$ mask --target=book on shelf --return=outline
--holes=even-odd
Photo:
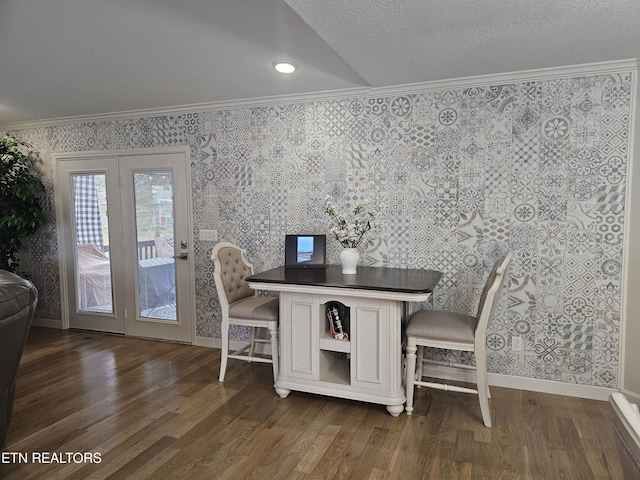
[[[329,324],[330,332],[332,337],[339,340],[349,340],[349,321],[348,308],[339,302],[334,301],[326,303],[326,313]]]

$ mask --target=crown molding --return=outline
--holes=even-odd
[[[303,93],[250,98],[217,102],[209,102],[185,105],[115,112],[99,114],[84,115],[54,118],[9,124],[4,125],[5,130],[16,130],[48,127],[82,123],[94,123],[112,120],[118,120],[187,114],[207,111],[226,110],[244,107],[253,107],[288,104],[293,103],[303,103],[324,100],[336,100],[356,96],[366,96],[371,89],[367,87]]]
[[[371,88],[371,94],[377,96],[396,94],[402,93],[407,94],[420,93],[432,91],[440,91],[445,89],[477,87],[508,84],[526,81],[535,81],[591,75],[605,75],[638,70],[638,59],[621,60],[577,65],[536,69],[466,77],[387,87]]]
[[[121,120],[134,118],[176,115],[238,108],[252,106],[252,107],[344,99],[348,97],[361,97],[419,93],[446,89],[497,85],[525,81],[531,81],[587,75],[609,74],[638,70],[638,59],[620,60],[560,67],[555,67],[466,77],[384,87],[363,87],[335,90],[242,99],[219,102],[213,102],[176,106],[87,115],[63,117],[8,124],[1,126],[6,130],[31,129],[82,123],[94,123],[112,120]]]

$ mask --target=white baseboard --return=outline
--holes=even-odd
[[[617,389],[606,387],[573,384],[549,380],[518,377],[507,375],[489,373],[489,384],[497,386],[539,392],[604,401],[608,401],[610,394],[618,391]]]
[[[211,348],[216,348],[221,349],[221,339],[208,337],[196,336],[195,338],[194,345],[199,346]]]
[[[637,404],[640,404],[640,394],[636,392],[632,392],[628,390],[624,389],[621,389],[620,392],[624,394],[629,400]]]
[[[572,384],[549,380],[520,377],[502,374],[488,373],[489,386],[494,386],[524,390],[575,397],[606,401],[608,400],[611,393],[619,391],[618,389],[594,386]],[[471,370],[463,370],[444,366],[428,365],[429,375],[440,379],[475,383],[475,371]]]
[[[41,318],[34,317],[32,321],[32,326],[51,328],[58,329],[63,329],[61,320],[57,320]]]

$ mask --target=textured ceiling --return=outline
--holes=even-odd
[[[100,114],[355,88],[381,87],[479,75],[640,57],[640,0],[553,0],[376,0],[125,0],[2,0],[0,7],[0,125],[72,116]],[[285,57],[298,61],[301,70],[288,77],[276,74],[271,67],[272,60]]]
[[[570,0],[389,0],[385,1],[363,0],[348,1],[340,0],[286,0],[291,7],[339,54],[364,78],[375,87],[488,74],[634,58],[640,57],[640,0]]]

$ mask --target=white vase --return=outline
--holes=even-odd
[[[360,254],[357,248],[346,248],[342,250],[339,256],[340,261],[342,268],[342,274],[357,274],[356,270],[358,262],[359,262]]]

